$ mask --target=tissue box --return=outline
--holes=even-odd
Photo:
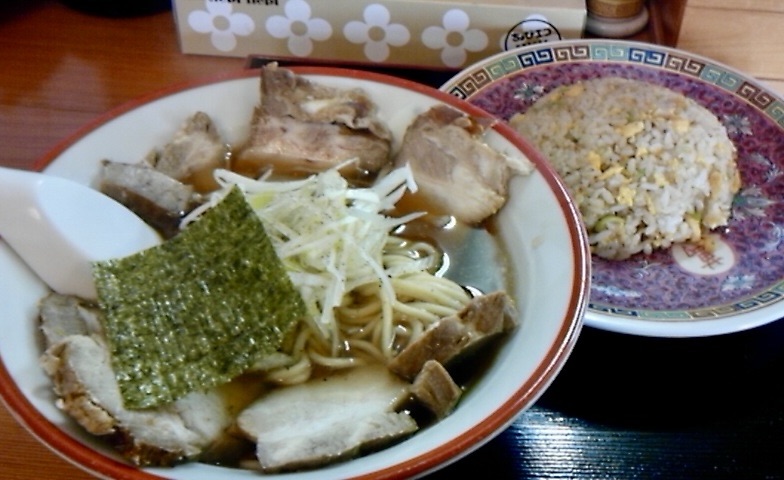
[[[277,59],[431,68],[436,69],[459,69],[493,54],[520,46],[582,36],[586,15],[585,0],[466,0],[174,0],[173,5],[181,47],[183,53],[244,57],[254,55]]]

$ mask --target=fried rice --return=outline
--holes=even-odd
[[[605,258],[623,259],[638,253],[649,254],[655,249],[668,247],[677,242],[700,242],[708,231],[727,224],[731,213],[732,198],[741,186],[736,161],[736,150],[721,122],[711,112],[694,101],[674,91],[644,82],[617,78],[601,78],[559,87],[547,94],[524,113],[510,119],[511,125],[545,155],[562,178],[583,215],[593,253]]]

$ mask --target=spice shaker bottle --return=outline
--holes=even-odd
[[[586,23],[586,30],[597,36],[615,38],[630,36],[644,29],[647,24],[649,16],[644,0],[587,0],[586,5],[588,13]]]

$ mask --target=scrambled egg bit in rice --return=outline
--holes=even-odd
[[[649,253],[658,248],[666,248],[677,242],[700,242],[705,231],[728,224],[733,197],[740,187],[740,178],[736,164],[736,150],[719,120],[709,111],[692,100],[668,89],[643,82],[616,78],[602,78],[560,87],[547,94],[525,113],[516,115],[509,121],[515,129],[537,146],[564,180],[584,217],[593,253],[605,258],[623,259],[640,252]]]

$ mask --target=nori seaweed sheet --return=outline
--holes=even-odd
[[[173,401],[193,391],[206,389],[228,381],[240,374],[261,357],[277,350],[306,313],[302,298],[291,282],[260,221],[236,186],[222,201],[172,239],[160,245],[128,257],[94,263],[93,270],[116,376],[126,408],[137,409],[159,406]]]

